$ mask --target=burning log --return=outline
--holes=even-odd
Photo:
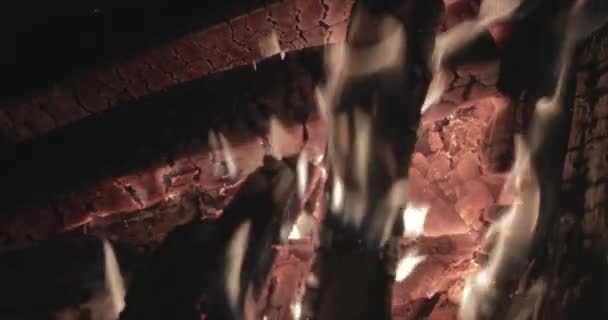
[[[295,167],[290,167],[284,162],[266,157],[264,166],[257,170],[248,177],[232,201],[225,209],[220,218],[191,222],[172,231],[156,253],[147,271],[136,276],[127,296],[127,305],[120,319],[199,319],[201,311],[208,319],[250,319],[259,317],[255,308],[251,304],[259,299],[275,255],[274,245],[286,241],[293,210],[288,210],[296,189],[296,176]],[[230,248],[234,248],[234,256],[228,253]]]
[[[55,75],[52,85],[39,84],[25,96],[5,97],[0,103],[0,145],[16,144],[117,107],[165,91],[170,88],[205,76],[232,68],[255,65],[265,58],[291,51],[343,41],[348,12],[354,0],[303,1],[299,0],[273,1],[270,5],[258,0],[237,1],[230,0],[217,3],[192,3],[159,1],[152,4],[139,1],[127,4],[110,1],[77,7],[70,5],[63,14],[84,21],[75,22],[64,30],[58,30],[57,19],[42,18],[33,22],[51,24],[32,29],[36,38],[44,39],[40,32],[49,32],[48,38],[56,40],[59,33],[65,41],[65,47],[55,43],[41,42],[47,47],[39,48],[37,41],[29,41],[34,48],[12,46],[3,53],[16,51],[13,56],[3,57],[2,61],[23,61],[23,63],[12,63],[7,67],[20,80],[24,74],[39,74],[41,69]],[[56,53],[54,62],[38,52]],[[73,70],[76,61],[84,64],[81,68]],[[101,61],[86,61],[91,56]],[[6,92],[20,91],[7,88]],[[51,13],[62,7],[50,9]],[[76,24],[83,28],[72,28]]]
[[[320,246],[310,275],[306,282],[307,289],[301,316],[305,319],[324,319],[347,318],[352,319],[391,318],[391,292],[397,266],[399,240],[404,232],[398,215],[399,207],[405,204],[400,199],[405,196],[405,180],[410,157],[413,150],[423,95],[426,90],[422,64],[428,37],[438,12],[437,2],[424,5],[409,3],[402,8],[400,20],[391,15],[398,4],[390,1],[380,3],[361,1],[354,7],[345,45],[334,49],[328,58],[329,78],[325,88],[319,93],[320,105],[329,125],[328,152],[328,163],[330,170],[330,202],[321,234]],[[351,284],[356,281],[357,285],[354,289]]]
[[[136,212],[192,192],[217,190],[235,183],[213,173],[224,163],[221,157],[214,160],[206,141],[209,128],[221,133],[231,142],[240,179],[260,166],[264,151],[260,138],[270,135],[269,118],[274,117],[281,120],[286,128],[282,133],[282,143],[272,147],[280,156],[289,156],[301,151],[304,141],[304,125],[309,129],[307,151],[313,159],[324,147],[323,127],[316,123],[313,96],[314,86],[322,74],[319,50],[311,49],[288,55],[283,61],[278,58],[259,64],[258,71],[243,68],[216,75],[135,104],[125,106],[31,142],[11,148],[2,159],[3,194],[0,239],[3,250],[18,247],[95,221],[102,225],[105,217],[118,213]],[[29,232],[21,229],[27,225],[31,226]],[[200,103],[205,103],[207,107],[201,108]]]
[[[329,208],[307,208],[327,213],[304,301],[296,294],[286,294],[280,301],[294,300],[292,316],[317,319],[356,318],[390,318],[398,308],[400,317],[438,319],[455,318],[459,303],[463,319],[534,317],[551,319],[586,314],[587,309],[600,310],[605,274],[605,245],[602,239],[604,159],[603,83],[604,47],[605,29],[583,53],[586,65],[579,75],[578,88],[570,84],[571,62],[578,42],[605,22],[603,3],[588,1],[506,1],[502,10],[494,10],[492,1],[483,2],[478,20],[463,23],[437,42],[434,69],[435,80],[429,91],[425,66],[432,13],[419,11],[427,5],[407,3],[401,10],[384,2],[359,2],[351,23],[346,46],[340,49],[344,59],[330,60],[329,80],[319,94],[323,120],[329,120]],[[110,215],[117,212],[112,197],[121,194],[131,203],[120,208],[141,213],[155,203],[168,203],[172,197],[205,191],[201,176],[222,176],[210,189],[242,188],[219,219],[199,221],[201,212],[196,200],[181,221],[196,220],[174,230],[157,253],[148,272],[140,275],[132,288],[123,318],[198,318],[202,309],[208,317],[232,319],[266,316],[267,306],[253,306],[253,301],[279,295],[274,289],[283,285],[267,277],[274,254],[272,245],[305,229],[305,223],[285,213],[300,211],[304,198],[319,196],[304,187],[315,175],[305,174],[310,153],[304,152],[300,164],[281,165],[289,177],[277,204],[271,196],[277,180],[260,187],[255,181],[266,181],[261,168],[241,182],[257,165],[235,166],[234,150],[240,146],[221,127],[209,132],[211,148],[205,162],[195,159],[188,148],[157,147],[175,155],[153,180],[160,192],[148,192],[151,188],[139,188],[126,169],[108,170],[114,182],[73,197],[71,202],[55,202],[20,221],[45,213],[56,223],[45,228],[41,238],[65,227],[66,213],[75,213],[77,223],[123,221]],[[254,143],[236,152],[261,159],[264,151],[280,156],[301,151],[308,132],[297,130],[294,146],[288,127],[264,122],[253,131],[271,146]],[[502,175],[513,159],[497,160],[511,151],[482,149],[481,144],[511,143],[513,126],[477,125],[475,121],[505,124],[507,115],[535,106],[519,150],[512,171],[514,175],[501,195]],[[562,141],[571,100],[575,111],[565,170],[568,207],[557,201],[561,194],[559,176],[566,145],[549,146],[548,139]],[[478,97],[500,91],[505,95],[459,111],[439,122],[433,120],[442,112],[472,103],[477,81],[488,87]],[[189,141],[206,138],[207,126],[201,135],[196,118],[177,110],[176,123],[188,123],[190,128],[177,135]],[[306,81],[306,111],[293,116],[298,128],[308,119],[314,81]],[[547,45],[547,51],[526,55],[534,69],[515,65],[536,41]],[[418,115],[426,92],[428,112],[423,117],[423,133],[414,147]],[[461,74],[453,69],[481,61],[490,68]],[[408,178],[410,200],[418,196],[429,211],[405,201],[404,178]],[[312,246],[287,249],[304,260],[312,256]],[[496,28],[511,27],[510,41],[495,41]],[[143,133],[129,142],[160,136],[150,127]],[[285,194],[299,191],[299,200],[287,206]],[[574,267],[567,259],[588,261],[589,268]],[[154,109],[155,123],[163,123],[165,113]],[[81,181],[79,176],[65,189],[78,190]],[[486,243],[479,249],[479,240],[490,224]],[[382,60],[371,54],[378,48],[386,49]],[[496,56],[502,59],[500,77],[496,76]],[[10,229],[8,242],[16,240],[20,232]],[[7,199],[7,208],[25,201],[21,199]],[[398,21],[384,20],[387,11],[399,17]],[[134,119],[135,112],[121,111],[125,119]],[[150,289],[160,284],[171,289],[166,292]],[[47,189],[60,175],[49,174]],[[437,227],[437,219],[451,224],[446,228]],[[488,130],[487,142],[481,143],[479,137]],[[586,183],[591,185],[584,194],[577,193]],[[270,319],[285,317],[285,312],[277,312]],[[563,48],[557,34],[566,34]],[[464,284],[462,277],[478,270]],[[82,180],[98,181],[93,173]],[[129,131],[119,127],[117,137]],[[30,177],[36,177],[39,170],[33,168]],[[122,150],[128,150],[128,143],[120,143]],[[204,149],[197,143],[194,154]],[[504,193],[516,200],[513,206]],[[315,147],[320,155],[323,143]],[[295,221],[303,226],[289,227]],[[535,261],[526,268],[531,256]]]

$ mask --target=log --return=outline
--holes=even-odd
[[[208,145],[207,131],[214,129],[224,134],[232,145],[239,178],[245,177],[260,165],[264,151],[260,138],[269,135],[269,117],[276,116],[287,127],[278,145],[272,147],[283,157],[300,152],[304,142],[303,125],[309,130],[307,149],[312,157],[323,151],[324,136],[322,127],[315,116],[314,87],[320,81],[322,73],[320,50],[313,48],[299,52],[289,53],[284,61],[277,57],[259,64],[257,71],[244,67],[209,77],[139,102],[124,106],[57,131],[31,142],[9,148],[1,160],[0,171],[5,183],[0,189],[4,195],[1,215],[0,248],[18,247],[31,240],[42,240],[50,236],[114,214],[136,212],[194,191],[217,191],[234,183],[217,176],[213,171],[222,165],[223,156],[214,157]]]
[[[214,73],[244,65],[252,65],[269,56],[288,51],[340,42],[344,40],[346,26],[353,0],[294,0],[266,3],[262,0],[222,1],[221,5],[211,2],[156,1],[152,3],[131,0],[128,4],[118,1],[71,4],[67,0],[32,12],[28,3],[20,3],[21,7],[1,21],[8,23],[1,31],[11,44],[0,55],[6,77],[11,79],[0,98],[0,147],[23,142],[91,116],[169,89],[177,85]],[[446,12],[438,31],[442,32],[458,23],[475,15],[477,10],[474,0],[446,1]],[[463,85],[472,86],[470,92],[474,96],[492,90],[493,85],[488,86],[491,77],[474,85],[466,84],[468,74],[458,74],[455,89],[461,90]],[[37,38],[24,44],[20,39]],[[273,32],[277,35],[278,47],[273,38]]]
[[[5,60],[16,69],[17,79],[43,72],[48,68],[36,69],[39,65],[30,61],[40,61],[44,65],[52,65],[56,72],[35,89],[26,90],[17,96],[0,99],[0,145],[15,144],[113,108],[164,91],[170,88],[223,70],[256,63],[265,58],[284,52],[343,41],[347,15],[353,0],[289,0],[264,5],[259,0],[249,0],[244,3],[231,0],[218,3],[208,2],[184,5],[163,1],[156,5],[138,1],[131,4],[107,2],[75,16],[85,21],[83,29],[70,27],[71,32],[57,32],[65,37],[63,41],[73,44],[67,47],[42,41],[41,48],[19,49]],[[75,61],[86,60],[92,51],[93,57],[87,66],[72,71],[69,66]],[[56,39],[56,27],[45,28],[42,24],[35,32],[52,32],[48,39]],[[39,59],[39,52],[49,52],[49,46],[59,50]],[[23,56],[27,64],[18,63]],[[18,50],[27,50],[25,55]]]
[[[245,305],[247,294],[251,292],[254,299],[258,300],[273,262],[276,253],[272,245],[285,241],[287,235],[282,230],[292,213],[287,210],[289,200],[295,192],[296,186],[295,168],[291,168],[284,162],[267,157],[264,165],[248,177],[232,202],[227,206],[219,219],[196,220],[172,231],[163,244],[155,253],[151,263],[140,273],[135,276],[126,298],[126,306],[121,315],[121,319],[200,319],[200,313],[211,319],[243,319],[248,312]],[[229,267],[232,262],[228,250],[238,229],[245,223],[250,223],[250,228],[242,248],[243,259],[234,271]],[[236,289],[236,300],[231,302],[229,292]],[[229,284],[233,276],[238,287]]]
[[[544,301],[540,319],[570,319],[574,317],[604,318],[608,316],[608,309],[603,298],[607,295],[608,275],[606,268],[606,255],[607,249],[605,237],[608,232],[605,224],[607,211],[605,206],[607,199],[606,185],[608,174],[606,163],[608,150],[607,138],[608,134],[605,119],[608,102],[606,98],[606,70],[608,59],[606,48],[608,47],[608,29],[605,27],[585,43],[578,58],[576,66],[575,83],[570,131],[562,174],[561,189],[558,215],[549,229],[549,235],[542,252],[542,273],[548,281],[547,296]]]
[[[355,6],[349,26],[343,64],[349,69],[332,71],[339,78],[329,80],[325,98],[328,118],[331,129],[328,139],[328,153],[329,181],[341,181],[340,185],[330,184],[327,198],[329,202],[320,236],[320,244],[306,283],[302,318],[307,319],[391,319],[392,292],[398,256],[398,244],[403,232],[403,223],[395,205],[382,203],[382,199],[394,199],[388,193],[400,199],[400,189],[391,189],[406,177],[415,143],[420,111],[428,85],[424,68],[434,25],[440,12],[441,2],[432,1],[424,4],[410,2],[384,1],[380,2],[360,1]],[[404,45],[403,51],[391,47],[383,52],[391,62],[376,68],[381,56],[370,57],[373,51],[397,37],[398,46]],[[340,187],[344,189],[343,205],[335,206],[334,191]],[[369,158],[362,158],[359,141],[374,139],[366,151]],[[369,121],[370,131],[365,135],[357,135],[365,131],[357,126],[361,121]],[[349,224],[358,214],[364,215],[358,225]],[[355,169],[357,161],[364,161],[365,171]],[[363,195],[360,190],[369,190]]]

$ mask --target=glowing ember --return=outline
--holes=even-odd
[[[404,230],[404,237],[416,237],[424,232],[424,225],[427,214],[429,210],[429,206],[416,206],[408,202],[407,208],[403,210]]]
[[[427,258],[424,256],[419,256],[416,251],[412,251],[407,253],[399,262],[396,273],[396,281],[401,282],[407,278],[411,274],[418,264],[419,264]]]

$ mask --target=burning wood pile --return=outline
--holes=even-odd
[[[28,143],[21,142],[52,128],[4,132],[13,150],[3,161],[9,187],[0,228],[0,266],[6,289],[0,290],[0,313],[11,319],[302,319],[318,320],[333,319],[569,319],[589,307],[602,307],[598,314],[608,314],[596,297],[606,292],[605,196],[606,158],[604,109],[608,106],[602,86],[606,64],[608,5],[599,0],[320,1],[319,5],[286,0],[209,29],[209,33],[193,34],[133,60],[151,61],[203,37],[196,50],[204,51],[210,70],[183,59],[185,74],[166,71],[174,85],[230,68],[237,70],[205,76],[204,82],[170,90],[168,95],[153,96],[166,85],[145,81],[146,92],[118,98],[113,91],[102,94],[108,106],[132,99],[142,104],[111,110]],[[16,165],[27,167],[33,156],[55,148],[67,151],[48,156],[55,171],[33,167],[24,177],[40,177],[41,183],[31,190],[21,174],[7,172]],[[79,155],[97,168],[81,168],[69,154],[81,140],[93,137],[81,153],[101,151],[102,157]],[[35,278],[41,293],[29,295],[37,286],[17,288],[42,263],[58,276],[56,282],[45,275]],[[4,108],[12,115],[30,102],[57,96],[71,86],[61,83],[53,96],[46,91]],[[232,60],[218,59],[223,30],[230,30]],[[585,267],[566,262],[566,257],[578,257],[593,266]],[[150,120],[134,131],[132,125],[145,112]],[[316,27],[306,21],[318,11],[323,13]],[[72,269],[63,267],[69,257],[81,257]],[[262,38],[251,30],[270,23]],[[100,101],[82,102],[76,93],[78,104],[94,106]],[[66,297],[52,297],[55,290],[65,290]],[[210,104],[209,111],[199,108],[200,100]],[[180,102],[181,108],[168,108],[165,104]],[[121,70],[132,63],[128,61],[113,67]],[[63,185],[60,176],[73,168]]]

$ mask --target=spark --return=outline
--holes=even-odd
[[[426,205],[422,206],[418,206],[408,203],[407,207],[403,210],[404,236],[407,237],[416,237],[423,233],[424,229],[425,220],[429,210],[429,206]]]
[[[111,244],[108,240],[104,239],[103,242],[103,248],[105,264],[105,277],[106,285],[110,292],[113,310],[113,314],[117,319],[124,306],[125,291],[124,282],[114,250]]]
[[[426,256],[419,256],[416,251],[410,251],[399,261],[396,272],[396,278],[395,278],[397,282],[402,282],[413,272],[417,265],[424,261],[426,258]]]

